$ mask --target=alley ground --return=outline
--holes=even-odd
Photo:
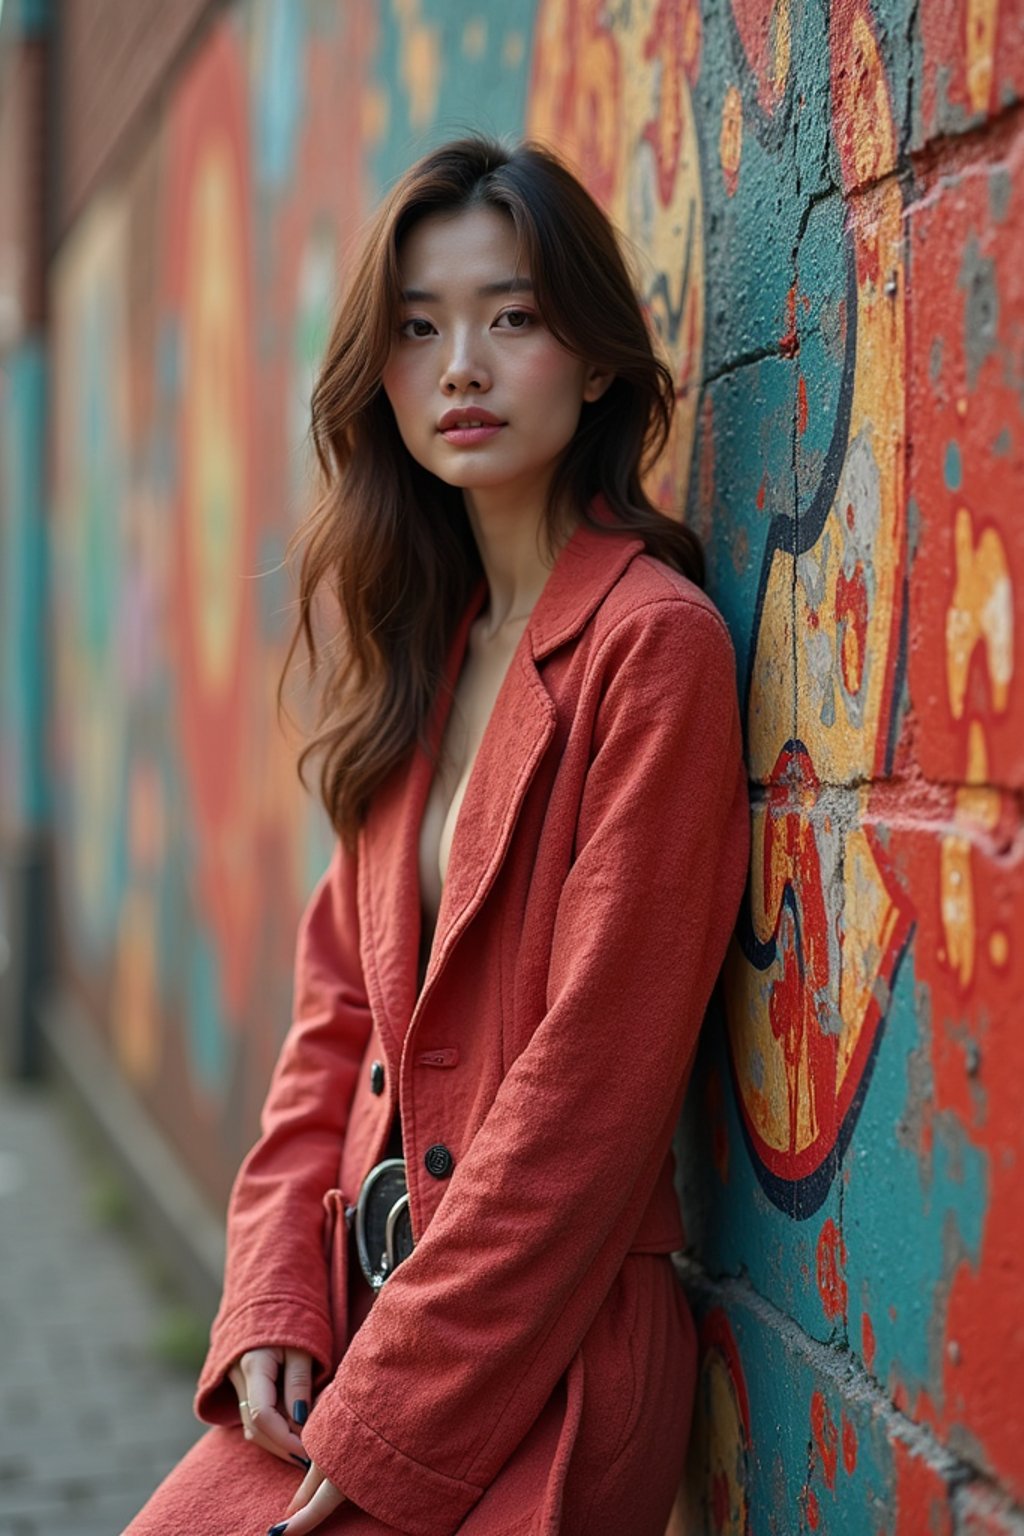
[[[60,1100],[47,1088],[25,1088],[0,1082],[0,1536],[116,1536],[152,1490],[203,1429],[191,1416],[193,1370],[169,1366],[156,1349],[156,1340],[167,1337],[175,1316],[136,1240],[113,1227],[109,1218],[117,1205],[117,1186],[103,1176]]]

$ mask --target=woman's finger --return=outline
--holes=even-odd
[[[240,1403],[245,1399],[246,1392],[244,1375],[236,1361],[231,1365],[227,1372],[230,1383],[235,1391]]]
[[[278,1350],[261,1349],[248,1352],[242,1356],[239,1363],[244,1375],[246,1408],[242,1408],[242,1421],[248,1437],[263,1448],[306,1469],[310,1464],[300,1439],[279,1410],[277,1377],[282,1363],[282,1352]]]
[[[269,1527],[274,1536],[283,1536],[284,1531],[290,1536],[300,1536],[314,1529],[345,1501],[345,1496],[327,1479],[312,1465],[299,1493],[315,1478],[320,1482],[310,1499],[300,1507],[295,1514]]]
[[[288,1347],[285,1351],[284,1376],[284,1398],[286,1410],[290,1415],[293,1423],[301,1428],[308,1416],[311,1399],[312,1367],[311,1357],[307,1351]]]
[[[310,1468],[294,1493],[285,1511],[285,1516],[290,1516],[306,1505],[312,1498],[324,1480],[323,1475],[313,1462]]]

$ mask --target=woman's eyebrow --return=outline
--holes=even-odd
[[[483,285],[476,290],[478,296],[483,297],[508,293],[533,292],[533,285],[531,279],[524,277],[513,277]],[[442,302],[442,296],[433,291],[412,288],[401,291],[400,297],[403,302],[420,302],[437,303]]]

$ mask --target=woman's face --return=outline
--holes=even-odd
[[[441,480],[470,492],[513,491],[532,498],[543,496],[554,468],[576,430],[582,403],[599,398],[613,376],[574,357],[554,337],[540,318],[526,267],[516,263],[516,235],[511,219],[493,208],[479,207],[457,213],[425,215],[405,236],[399,254],[402,295],[399,329],[381,380],[409,454]]]

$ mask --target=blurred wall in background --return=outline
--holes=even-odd
[[[0,33],[0,304],[4,366],[0,477],[0,856],[6,876],[7,1015],[41,975],[23,956],[40,923],[25,871],[53,848],[52,958],[115,1082],[160,1130],[194,1185],[218,1209],[245,1148],[289,1014],[294,923],[331,847],[322,812],[300,791],[274,699],[294,598],[281,555],[309,500],[308,393],[353,241],[382,190],[420,151],[466,127],[543,136],[566,154],[630,239],[642,290],[679,385],[677,429],[652,489],[698,529],[739,657],[755,837],[748,895],[700,1055],[678,1149],[704,1361],[687,1509],[693,1531],[892,1536],[1023,1531],[1021,1174],[1024,713],[1024,523],[1024,15],[1016,0],[687,3],[683,0],[234,0],[71,0],[54,10],[11,0]]]

